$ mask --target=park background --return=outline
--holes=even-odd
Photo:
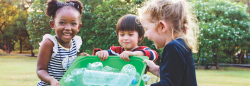
[[[197,52],[193,53],[196,66],[196,71],[197,81],[199,86],[250,86],[250,65],[249,50],[250,44],[249,40],[250,26],[249,17],[250,9],[250,0],[188,0],[193,13],[197,16],[198,20],[199,30],[195,32],[198,37]],[[45,13],[47,0],[0,0],[0,8],[1,10],[0,17],[0,85],[3,86],[36,85],[39,79],[36,75],[36,57],[39,50],[39,43],[42,39],[42,36],[47,33],[50,34],[55,35],[54,31],[50,29],[49,22],[51,18],[47,17]],[[81,52],[86,52],[91,54],[94,48],[108,49],[112,45],[119,46],[115,30],[116,24],[120,17],[126,14],[134,14],[138,15],[137,11],[143,4],[146,0],[78,0],[82,2],[84,7],[82,15],[82,27],[77,35],[81,36],[83,43],[80,49]],[[156,51],[161,55],[162,49],[156,50],[152,41],[145,38],[141,45],[148,46]],[[159,64],[160,59],[155,63]]]

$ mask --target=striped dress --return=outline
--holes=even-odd
[[[74,60],[76,58],[76,54],[78,50],[79,52],[79,48],[80,46],[78,45],[81,45],[81,41],[80,43],[76,43],[76,39],[77,41],[81,40],[80,41],[82,40],[78,38],[80,37],[75,37],[71,40],[72,44],[70,49],[65,48],[57,42],[56,38],[54,37],[56,36],[52,36],[47,34],[43,37],[43,39],[48,38],[54,43],[53,51],[56,53],[53,53],[50,60],[48,64],[48,68],[47,71],[49,75],[53,77],[57,80],[60,81],[60,80],[66,71],[66,70]],[[50,86],[49,84],[41,80],[40,80],[37,85],[38,86]]]

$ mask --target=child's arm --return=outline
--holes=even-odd
[[[133,51],[135,52],[128,51],[124,51],[119,55],[121,59],[126,61],[130,61],[129,56],[144,56],[144,53],[141,51]]]
[[[137,50],[132,52],[130,51],[124,51],[120,54],[120,58],[123,60],[128,61],[130,61],[129,56],[148,56],[149,58],[149,60],[156,61],[158,57],[158,55],[156,51],[152,50],[149,48],[145,46],[140,46],[136,49]]]
[[[145,46],[141,46],[137,48],[141,48],[141,49],[137,51],[142,51],[144,53],[143,56],[147,56],[150,58],[148,59],[154,62],[158,59],[158,55],[156,51],[155,50],[151,50],[151,49]]]
[[[51,86],[60,86],[59,80],[58,82],[55,78],[54,78],[49,75],[47,71],[48,64],[50,60],[54,44],[53,43],[50,39],[46,38],[48,39],[43,40],[42,43],[41,48],[40,46],[37,62],[37,74],[40,79],[45,82],[51,84]]]

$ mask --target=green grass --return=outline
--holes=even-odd
[[[250,71],[248,70],[241,70],[237,68],[232,68],[235,69],[236,69],[236,71],[234,70],[196,70],[196,74],[197,80],[199,86],[250,86],[250,82],[249,84],[250,78]]]
[[[0,86],[36,86],[39,80],[36,74],[36,60],[38,60],[34,57],[31,57],[15,55],[0,54]]]
[[[39,79],[36,74],[36,61],[37,61],[36,57],[31,57],[19,55],[11,55],[0,53],[0,86],[34,86],[38,83]],[[230,67],[225,67],[227,68],[221,68],[221,70],[216,70],[212,69],[208,70],[201,70],[203,69],[196,70],[196,74],[198,85],[199,86],[250,86],[250,69],[246,69]],[[150,84],[157,81],[156,77],[155,80],[151,80],[148,84]],[[153,76],[152,74],[148,72],[148,75]]]

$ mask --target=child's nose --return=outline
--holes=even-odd
[[[130,36],[126,35],[125,34],[124,39],[129,39],[129,37]]]
[[[65,27],[65,30],[71,30],[71,26],[67,24]]]

